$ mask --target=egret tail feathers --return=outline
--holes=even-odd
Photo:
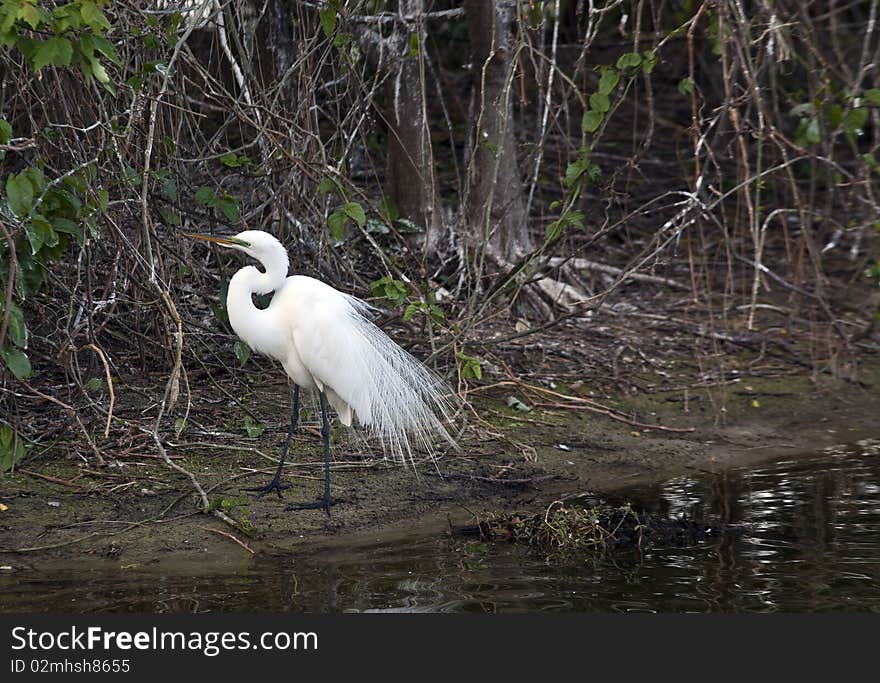
[[[441,378],[394,342],[366,316],[374,308],[355,297],[349,297],[350,310],[349,317],[352,327],[350,342],[352,367],[358,368],[359,390],[341,398],[354,409],[359,421],[378,439],[387,455],[401,462],[414,462],[413,448],[435,455],[438,436],[454,448],[459,448],[445,426],[451,422],[457,401],[453,392]]]

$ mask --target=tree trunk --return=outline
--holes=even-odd
[[[426,108],[424,69],[425,32],[423,23],[418,20],[407,25],[409,30],[393,42],[392,76],[387,80],[386,95],[388,106],[386,117],[389,127],[389,137],[386,185],[388,193],[398,205],[401,215],[425,229],[424,250],[428,254],[438,245],[441,235],[442,223],[437,194],[432,148]],[[405,16],[419,16],[424,10],[424,0],[400,0],[400,13]],[[418,37],[418,53],[411,49],[413,33]]]
[[[469,242],[474,249],[484,247],[488,255],[498,263],[510,263],[532,249],[516,152],[516,143],[511,98],[514,63],[514,26],[516,18],[516,0],[465,0],[464,5],[469,31],[474,79],[472,145],[472,157],[469,166],[469,184],[465,207],[466,216],[469,227]]]

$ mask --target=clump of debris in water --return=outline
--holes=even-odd
[[[656,546],[675,547],[689,546],[717,535],[717,530],[689,517],[669,518],[639,510],[628,503],[618,504],[599,499],[588,505],[555,501],[543,513],[530,516],[490,514],[481,517],[476,524],[462,527],[453,527],[453,535],[477,537],[484,541],[524,543],[543,555],[552,556],[580,553],[599,554],[622,549],[645,549]]]

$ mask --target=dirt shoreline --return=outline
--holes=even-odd
[[[264,553],[296,555],[327,546],[354,545],[416,533],[441,533],[449,523],[471,523],[475,512],[535,512],[562,496],[586,492],[609,494],[630,486],[657,483],[683,473],[713,472],[817,452],[828,446],[880,435],[880,400],[875,383],[841,384],[818,391],[805,376],[778,380],[746,380],[730,389],[725,401],[725,424],[720,424],[718,408],[694,401],[686,414],[681,403],[657,394],[638,400],[620,399],[617,407],[672,428],[697,427],[691,434],[639,429],[590,412],[496,410],[501,400],[480,399],[497,416],[492,426],[502,430],[508,442],[477,438],[464,442],[461,454],[440,459],[439,473],[424,465],[418,478],[408,469],[376,463],[364,468],[345,460],[337,447],[333,481],[333,496],[343,499],[328,519],[320,511],[286,511],[286,502],[270,496],[256,499],[240,491],[268,475],[244,476],[243,472],[258,465],[253,452],[225,451],[208,455],[190,452],[179,460],[210,490],[209,498],[245,528],[236,530],[210,515],[194,513],[195,501],[183,479],[171,474],[160,460],[118,469],[119,485],[90,490],[79,462],[44,460],[0,480],[0,502],[8,508],[0,513],[0,565],[11,571],[29,571],[45,562],[57,566],[84,560],[114,563],[121,569],[190,564],[208,572]],[[285,500],[298,501],[316,496],[320,489],[320,456],[316,440],[306,433],[295,447],[302,461],[287,470],[286,481],[294,483]],[[280,434],[266,435],[260,449],[270,455]],[[176,484],[159,492],[150,487],[161,482]],[[44,477],[75,483],[68,486]],[[520,453],[510,443],[524,446]]]

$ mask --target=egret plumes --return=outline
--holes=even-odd
[[[400,462],[413,462],[414,449],[433,453],[438,438],[456,446],[446,427],[454,410],[453,394],[443,380],[393,341],[371,321],[372,305],[308,276],[288,276],[289,261],[287,251],[275,237],[263,231],[250,230],[229,238],[200,235],[191,236],[243,252],[263,264],[263,272],[251,264],[238,270],[230,281],[227,297],[227,311],[232,329],[252,350],[279,361],[294,383],[294,412],[275,479],[258,491],[282,493],[281,472],[298,419],[299,387],[318,390],[321,404],[325,458],[325,492],[323,502],[299,507],[322,507],[329,515],[329,424],[326,412],[326,402],[335,408],[341,423],[350,426],[355,418],[381,445],[386,455]],[[275,292],[267,309],[256,308],[251,295]]]

